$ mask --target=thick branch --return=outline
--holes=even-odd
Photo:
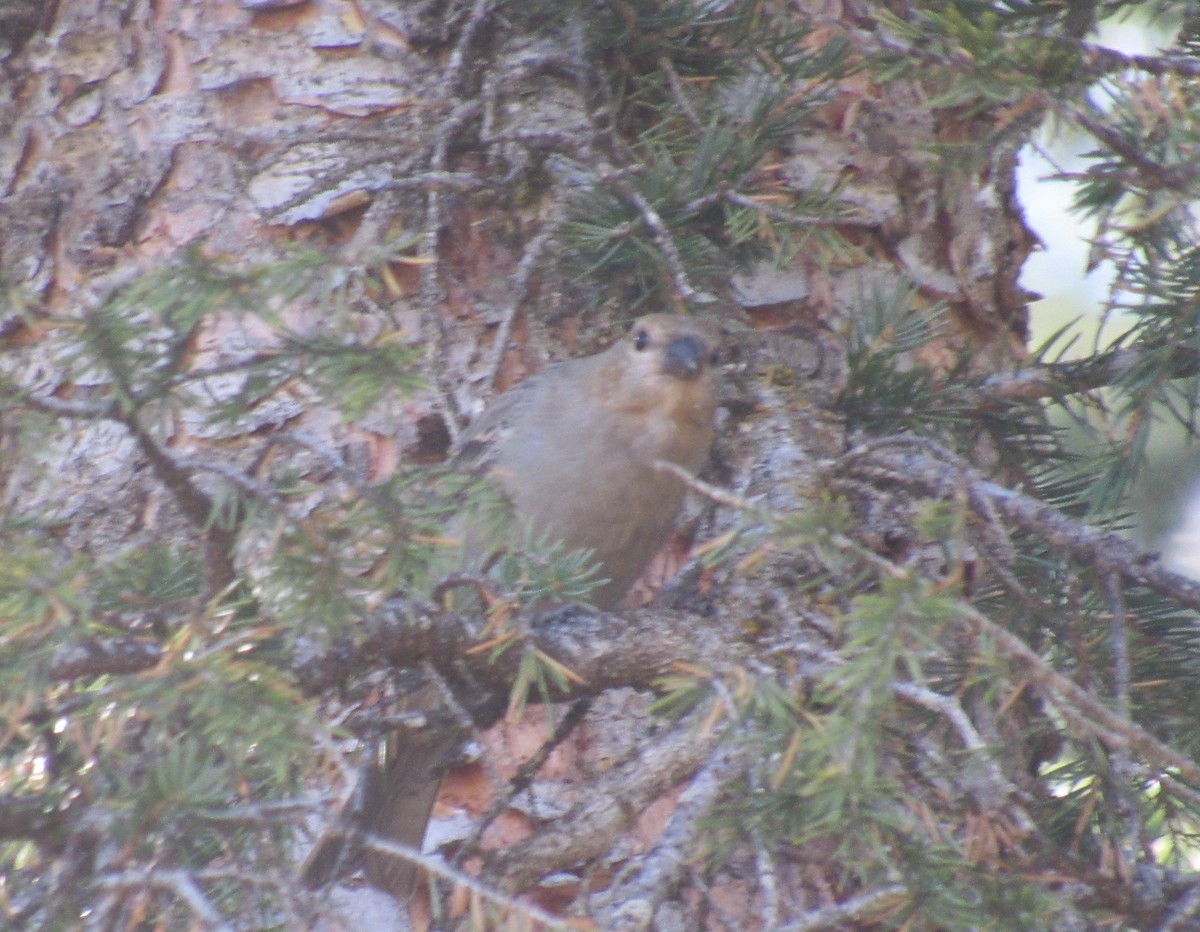
[[[534,625],[525,642],[573,671],[583,680],[555,700],[584,697],[620,686],[648,686],[679,662],[715,669],[738,663],[744,654],[739,632],[715,619],[661,609],[643,609],[620,614],[597,614],[583,610],[553,612]],[[522,651],[513,648],[494,658],[487,652],[464,654],[479,638],[475,619],[394,600],[363,626],[363,637],[345,640],[320,653],[297,660],[293,668],[299,687],[310,696],[340,687],[367,672],[384,667],[413,668],[427,661],[455,682],[466,672],[481,687],[505,694],[516,677]],[[164,649],[155,642],[131,638],[94,640],[64,647],[52,660],[47,673],[55,681],[105,675],[127,675],[150,669],[163,659]]]
[[[697,772],[709,758],[719,739],[717,732],[701,733],[696,719],[687,719],[668,733],[648,742],[643,752],[632,760],[614,768],[590,785],[586,799],[566,815],[532,838],[506,849],[489,867],[488,874],[494,876],[498,888],[515,891],[528,889],[549,872],[602,856],[627,827],[656,799]]]
[[[638,930],[650,928],[657,910],[677,884],[693,850],[699,832],[726,788],[744,769],[744,759],[739,747],[726,743],[717,748],[680,798],[662,837],[654,849],[644,857],[638,871],[606,893],[603,899],[617,906],[605,923],[608,928],[616,930]]]
[[[64,680],[105,675],[120,675],[136,673],[154,667],[161,659],[164,652],[160,643],[145,640],[106,638],[68,645],[57,650],[51,660],[48,672],[50,679]]]
[[[553,612],[536,621],[527,635],[527,643],[573,671],[583,682],[555,699],[578,698],[622,685],[646,686],[668,672],[675,661],[715,668],[737,663],[742,654],[738,632],[718,620],[681,612],[656,609],[601,614],[582,609]],[[384,663],[395,668],[409,668],[427,660],[452,682],[465,671],[482,687],[506,691],[517,676],[522,651],[515,645],[496,657],[487,652],[464,654],[465,650],[480,640],[475,619],[410,604],[398,599],[388,604],[371,622],[362,639],[344,643],[294,666],[300,689],[315,696]]]

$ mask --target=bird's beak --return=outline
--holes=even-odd
[[[693,336],[681,336],[672,339],[664,351],[662,369],[665,374],[678,378],[688,380],[694,379],[700,375],[703,369],[705,354],[705,347],[699,339]]]

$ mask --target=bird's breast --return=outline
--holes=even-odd
[[[500,460],[496,474],[511,496],[518,519],[537,536],[553,542],[561,541],[569,549],[591,549],[608,583],[594,597],[597,606],[611,608],[635,582],[672,530],[686,491],[679,478],[654,466],[655,460],[666,459],[693,470],[699,468],[707,451],[707,439],[699,438],[695,444],[677,445],[677,431],[644,422],[636,431],[619,422],[605,423],[601,417],[573,435],[560,429],[532,430]],[[697,455],[691,448],[703,443]]]

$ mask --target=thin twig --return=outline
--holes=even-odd
[[[604,173],[602,180],[608,183],[637,208],[645,225],[661,251],[671,274],[676,292],[685,302],[709,304],[715,300],[711,295],[699,293],[690,283],[682,256],[673,235],[657,211],[637,188],[614,175]]]
[[[700,479],[690,472],[677,464],[657,458],[652,465],[655,469],[667,472],[679,478],[690,489],[718,504],[744,511],[754,511],[754,507],[748,500],[736,494],[722,489]]]
[[[662,55],[658,60],[658,67],[666,77],[673,96],[677,104],[694,128],[703,132],[703,123],[684,90],[682,83],[668,55]]]
[[[500,904],[516,912],[545,924],[550,928],[570,930],[571,926],[563,918],[555,916],[524,900],[519,900],[485,883],[478,878],[448,865],[443,859],[426,855],[411,846],[400,844],[375,835],[366,835],[363,840],[364,846],[393,857],[398,857],[423,868],[430,873],[447,879],[492,902]]]
[[[390,516],[397,528],[403,527],[408,517],[398,501],[383,491],[380,486],[371,483],[348,467],[339,453],[319,436],[309,430],[291,430],[276,434],[275,439],[297,446],[313,454],[343,482],[353,489],[358,497],[375,505],[382,513]]]
[[[558,212],[544,223],[541,231],[529,243],[513,277],[510,299],[502,314],[487,368],[486,384],[491,390],[495,389],[497,379],[501,368],[515,318],[528,298],[533,274],[552,239],[565,220],[565,214]]]
[[[424,227],[418,250],[420,264],[420,300],[425,331],[423,335],[430,364],[436,401],[452,442],[457,442],[460,431],[459,419],[452,392],[443,382],[443,376],[449,369],[444,360],[442,330],[438,309],[443,302],[439,257],[439,241],[442,223],[442,193],[435,188],[427,193]],[[430,171],[445,171],[451,139],[462,126],[479,114],[483,105],[475,100],[468,100],[455,107],[441,123],[430,157]],[[477,6],[487,0],[478,0]]]
[[[72,401],[27,391],[10,385],[0,386],[0,397],[11,398],[18,403],[53,416],[87,419],[118,419],[120,410],[114,402],[94,402]]]
[[[1000,512],[1023,529],[1040,535],[1046,542],[1068,549],[1075,558],[1102,571],[1117,572],[1126,580],[1143,586],[1200,612],[1200,583],[1166,569],[1158,555],[1144,553],[1123,537],[1076,522],[1052,507],[1013,490],[988,482],[981,482],[979,486],[996,504]]]
[[[1175,74],[1192,77],[1200,76],[1200,60],[1193,56],[1172,54],[1162,55],[1130,54],[1109,48],[1082,43],[1078,46],[1084,57],[1089,71],[1095,74],[1109,73],[1121,70],[1138,70],[1157,75],[1168,75]]]
[[[960,470],[965,474],[971,499],[983,495],[1005,520],[1055,546],[1065,549],[1075,559],[1101,572],[1117,572],[1125,581],[1146,587],[1183,605],[1200,611],[1200,583],[1167,569],[1157,554],[1147,554],[1123,537],[1076,521],[1049,505],[1020,492],[986,480],[960,459],[947,452],[939,454],[937,445],[930,441],[899,437],[860,446],[843,457],[843,467],[903,486],[936,490],[953,488]]]
[[[260,481],[247,474],[242,468],[232,463],[209,459],[194,455],[173,455],[173,461],[178,467],[193,472],[208,472],[222,477],[254,498],[270,505],[277,511],[286,512],[286,503],[280,498],[269,484]]]
[[[459,92],[466,96],[470,91],[461,85],[466,75],[467,56],[479,31],[491,12],[496,0],[475,0],[469,18],[460,33],[449,58],[445,78]]]
[[[981,410],[1012,401],[1062,397],[1100,389],[1117,383],[1136,369],[1145,365],[1153,355],[1167,354],[1161,364],[1164,378],[1173,379],[1200,376],[1200,353],[1190,347],[1173,347],[1168,350],[1120,349],[1076,361],[1051,363],[1028,367],[1011,373],[1002,373],[988,377],[975,388],[966,390],[967,400]]]
[[[778,923],[780,901],[779,882],[774,860],[761,830],[755,829],[753,833],[756,867],[756,874],[761,901],[762,928],[767,929],[774,929]]]
[[[550,738],[544,742],[535,754],[518,768],[517,772],[510,780],[506,792],[497,796],[477,823],[454,857],[453,865],[458,868],[469,854],[477,852],[482,837],[500,815],[511,806],[515,798],[532,784],[533,779],[555,750],[564,742],[580,723],[592,705],[590,696],[573,703],[559,722]]]
[[[226,922],[219,912],[201,891],[192,876],[185,871],[156,869],[143,871],[130,871],[99,877],[96,885],[103,889],[118,890],[138,890],[148,888],[156,888],[173,892],[207,928],[220,932],[233,932],[234,926]]]
[[[1130,689],[1131,673],[1127,621],[1123,589],[1118,574],[1109,573],[1103,579],[1104,594],[1110,611],[1110,625],[1109,640],[1113,666],[1114,702],[1117,712],[1126,717],[1130,717]]]
[[[1185,194],[1200,173],[1200,166],[1184,162],[1174,165],[1166,165],[1149,157],[1145,150],[1107,124],[1085,112],[1079,105],[1059,103],[1059,108],[1064,118],[1073,121],[1110,149],[1120,158],[1138,172],[1143,182],[1152,186]]]
[[[1197,885],[1175,903],[1161,925],[1158,926],[1158,932],[1188,932],[1197,928],[1197,917],[1200,917],[1200,885]]]
[[[1076,683],[1053,668],[1021,639],[970,606],[959,605],[960,615],[978,632],[995,642],[1003,652],[1016,661],[1045,698],[1063,713],[1074,712],[1073,720],[1112,747],[1128,746],[1163,767],[1174,770],[1180,777],[1200,786],[1200,765],[1183,754],[1168,746],[1133,722],[1114,712]]]
[[[723,198],[736,205],[759,212],[774,220],[792,225],[813,226],[840,226],[873,227],[881,225],[882,218],[878,217],[855,216],[843,214],[822,215],[818,214],[798,214],[776,208],[756,198],[733,191],[725,191]]]
[[[877,918],[901,905],[909,896],[908,889],[899,885],[892,885],[862,895],[842,903],[805,913],[795,921],[778,928],[775,932],[814,932],[821,929],[844,929],[859,921],[865,922]]]
[[[140,423],[137,411],[131,411],[119,418],[132,435],[141,453],[149,462],[156,478],[170,491],[181,511],[204,534],[205,548],[204,562],[205,572],[204,587],[206,598],[214,597],[233,583],[238,576],[232,557],[237,541],[237,528],[226,526],[212,519],[214,512],[214,501],[194,483],[192,473],[197,466],[186,465],[183,458],[176,456],[160,445]]]
[[[902,699],[945,717],[957,733],[965,748],[973,753],[972,760],[976,765],[981,767],[986,775],[993,804],[998,807],[1002,805],[1011,797],[1016,789],[1004,775],[996,761],[989,752],[987,745],[956,698],[938,693],[912,682],[892,683],[892,691]],[[1020,828],[1026,831],[1032,831],[1036,828],[1022,811],[1016,818]]]

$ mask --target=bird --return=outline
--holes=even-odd
[[[678,314],[651,314],[635,320],[625,336],[601,352],[555,363],[500,395],[461,435],[452,458],[453,467],[479,474],[494,482],[511,503],[511,543],[534,539],[562,545],[566,551],[585,551],[597,568],[597,584],[586,596],[591,606],[608,612],[617,608],[673,531],[688,490],[685,480],[665,462],[694,475],[707,464],[714,438],[721,329],[709,319]],[[356,805],[360,829],[419,850],[442,775],[462,737],[442,733],[417,744],[408,736],[370,765]],[[363,856],[367,881],[402,901],[411,896],[417,872],[411,863],[372,849]],[[319,841],[301,874],[308,887],[324,886],[340,872],[345,857],[340,839]]]

